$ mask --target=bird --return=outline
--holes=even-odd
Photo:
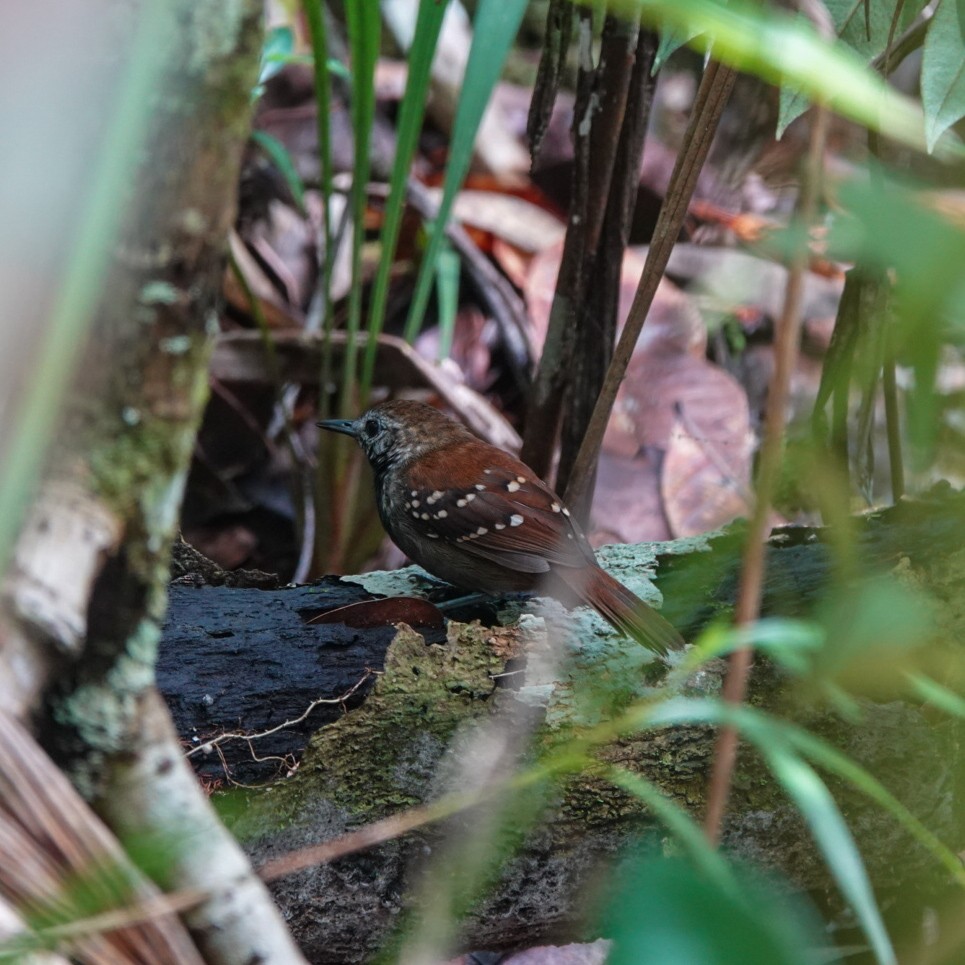
[[[377,404],[355,419],[329,419],[315,423],[321,428],[355,438],[373,469],[379,516],[388,535],[407,556],[431,574],[464,589],[492,594],[537,591],[554,597],[566,605],[589,604],[614,626],[661,656],[685,644],[675,627],[600,566],[588,539],[559,496],[519,459],[481,439],[431,405],[413,400],[397,399]]]

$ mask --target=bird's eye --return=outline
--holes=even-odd
[[[364,425],[364,431],[367,436],[374,437],[378,431],[378,422],[374,419],[367,419]]]

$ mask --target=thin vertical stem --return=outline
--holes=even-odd
[[[568,503],[587,504],[604,433],[618,390],[687,212],[695,186],[737,75],[735,71],[712,60],[707,66],[698,89],[684,141],[687,146],[678,156],[664,202],[661,209],[639,285],[623,331],[617,345],[570,476],[564,495]]]
[[[796,364],[799,346],[805,273],[809,255],[805,243],[794,255],[789,272],[783,309],[777,330],[775,370],[768,393],[755,504],[747,536],[735,614],[736,626],[751,624],[759,615],[765,564],[765,542],[772,502],[783,456],[785,421],[791,378]],[[737,757],[738,733],[734,726],[724,726],[718,737],[708,797],[705,831],[712,844],[718,842]],[[801,223],[806,226],[813,224],[819,195],[827,128],[827,111],[819,105],[812,108],[811,136],[797,207]],[[723,701],[733,704],[743,703],[752,662],[752,650],[743,646],[732,654],[723,688]]]
[[[898,406],[895,367],[895,360],[891,348],[890,332],[886,332],[885,356],[883,366],[883,386],[891,484],[893,503],[899,501],[905,493],[905,486],[899,410]]]

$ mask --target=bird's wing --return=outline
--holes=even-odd
[[[508,455],[498,464],[489,464],[472,484],[444,472],[432,478],[451,478],[451,485],[445,490],[413,489],[405,494],[405,512],[410,518],[409,523],[431,539],[438,539],[457,545],[468,553],[526,573],[543,573],[554,567],[582,567],[595,561],[593,550],[559,498],[521,464]]]

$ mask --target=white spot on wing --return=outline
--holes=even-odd
[[[526,478],[522,476],[516,476],[516,481],[521,484],[525,484],[526,482]]]
[[[473,501],[476,497],[477,496],[473,493],[468,493],[465,497],[465,499],[467,503]]]
[[[509,520],[509,526],[516,527],[522,525],[524,522],[524,517],[519,514],[513,514]]]
[[[479,526],[476,532],[476,536],[482,536],[488,534],[488,529],[483,526]]]
[[[435,514],[436,518],[441,519],[446,518],[448,514],[446,510],[440,510]]]
[[[517,492],[520,488],[520,484],[514,480],[507,483],[506,487],[509,492]]]
[[[569,510],[564,507],[563,506],[562,511],[563,515],[568,517],[572,514],[570,514]]]
[[[466,499],[462,498],[461,498],[457,500],[456,505],[461,508],[466,506],[467,504]]]
[[[502,523],[496,523],[494,527],[497,530],[502,530],[506,528],[506,525]]]
[[[483,484],[476,483],[474,487],[477,491],[481,491],[485,490],[486,486]]]
[[[561,507],[558,503],[554,502],[551,504],[551,508],[554,513],[558,513],[561,511]]]
[[[412,505],[415,509],[416,508],[420,506],[420,501],[416,499],[412,499]]]

